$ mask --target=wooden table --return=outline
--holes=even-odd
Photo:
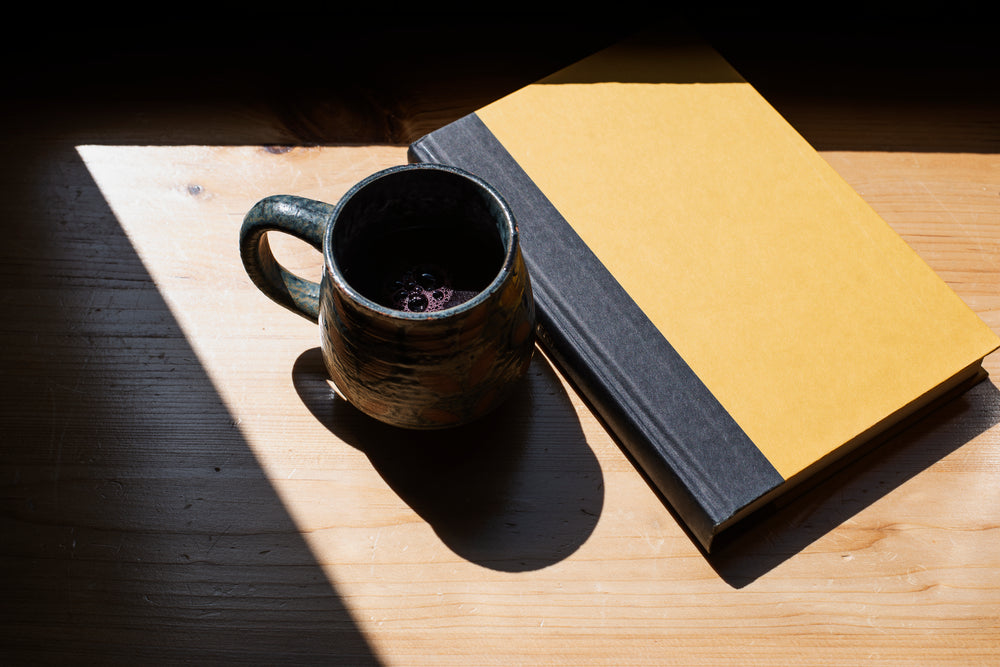
[[[365,174],[405,161],[406,142],[613,39],[624,23],[574,25],[553,39],[550,25],[502,25],[507,43],[452,26],[462,57],[435,46],[412,52],[404,37],[425,37],[429,26],[359,33],[327,51],[268,34],[282,49],[164,49],[138,43],[90,51],[77,60],[37,53],[35,68],[10,67],[2,122],[0,286],[0,663],[512,665],[1000,664],[1000,355],[986,358],[991,378],[827,481],[712,559],[702,554],[545,355],[536,354],[524,390],[488,421],[454,432],[419,437],[377,426],[333,396],[318,362],[316,327],[268,302],[246,279],[235,247],[242,216],[259,197],[283,191],[333,201]],[[994,330],[1000,331],[1000,136],[995,69],[963,57],[966,42],[941,38],[936,70],[873,32],[840,41],[736,23],[706,26],[715,43]],[[319,258],[307,248],[285,241],[277,249],[287,266],[315,276]]]

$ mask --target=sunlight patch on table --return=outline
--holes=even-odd
[[[339,499],[327,497],[321,505],[308,499],[331,491],[338,470],[371,470],[362,453],[336,439],[296,396],[291,369],[302,353],[319,345],[317,325],[274,304],[253,285],[245,273],[238,253],[238,232],[245,214],[257,200],[271,194],[293,194],[334,202],[354,183],[379,169],[406,162],[405,147],[345,147],[297,148],[279,154],[260,147],[184,146],[117,146],[81,145],[78,152],[232,416],[234,427],[239,428],[307,539],[328,527],[329,505]],[[317,251],[294,240],[275,238],[276,253],[287,266],[305,277],[318,277],[322,259]],[[336,492],[349,496],[359,491],[340,484]],[[378,489],[378,475],[371,471],[370,483]],[[386,490],[386,503],[400,503]],[[274,433],[288,436],[277,442]]]

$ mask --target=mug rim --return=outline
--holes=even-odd
[[[324,234],[323,241],[324,273],[340,290],[348,295],[354,303],[385,317],[413,321],[442,319],[474,309],[498,291],[514,266],[518,244],[518,228],[511,207],[495,188],[483,179],[463,169],[449,165],[434,163],[412,163],[388,167],[372,174],[352,186],[340,199],[334,209]],[[397,173],[417,170],[429,170],[449,173],[468,180],[485,191],[500,208],[508,231],[503,262],[491,282],[472,298],[457,305],[430,312],[415,312],[400,310],[381,305],[360,292],[347,281],[335,259],[332,241],[335,226],[343,208],[361,191],[376,181],[392,176]]]

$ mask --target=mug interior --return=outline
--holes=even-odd
[[[412,167],[386,171],[347,194],[339,207],[329,238],[334,270],[339,271],[345,282],[363,297],[381,306],[398,311],[429,312],[455,307],[473,298],[488,287],[502,270],[512,249],[512,222],[493,193],[475,180],[449,169]]]

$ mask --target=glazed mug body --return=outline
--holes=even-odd
[[[516,223],[508,205],[492,187],[472,174],[444,165],[410,164],[379,171],[351,188],[336,205],[289,195],[276,195],[260,200],[245,217],[240,236],[242,262],[254,283],[274,301],[319,324],[322,353],[331,379],[340,394],[361,411],[385,423],[415,430],[463,425],[488,413],[505,400],[527,369],[534,349],[535,314],[530,281],[521,253]],[[318,285],[288,272],[276,262],[267,243],[267,231],[287,232],[314,245],[324,254],[323,275]]]

